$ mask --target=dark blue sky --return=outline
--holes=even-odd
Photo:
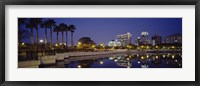
[[[54,18],[54,19],[56,22],[56,24],[65,23],[68,25],[70,24],[74,24],[76,27],[76,29],[74,33],[74,42],[77,43],[78,39],[82,37],[89,37],[93,40],[98,44],[101,42],[108,44],[108,41],[115,39],[117,34],[124,34],[128,32],[130,32],[132,35],[132,42],[138,38],[143,30],[149,32],[150,37],[153,35],[157,34],[162,36],[163,38],[163,40],[165,36],[177,33],[182,33],[182,18]],[[42,29],[39,28],[39,39],[44,39],[44,29],[40,28]],[[53,33],[53,41],[55,44],[56,38],[56,33]],[[67,43],[71,43],[70,40],[70,34],[71,34],[70,32],[68,36],[69,42]],[[48,32],[48,41],[50,38],[49,29]],[[59,37],[60,43],[61,41],[61,34],[60,32]],[[45,20],[45,19],[46,18],[42,19]],[[25,40],[28,41],[30,40]]]

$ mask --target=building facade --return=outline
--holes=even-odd
[[[142,32],[141,35],[140,39],[140,43],[138,44],[150,44],[150,42],[149,37],[148,39],[149,33],[147,32]]]
[[[121,34],[116,36],[118,37],[116,37],[119,42],[121,42],[121,46],[125,46],[131,43],[132,34],[130,34],[129,32],[126,34]]]
[[[165,43],[182,43],[182,34],[175,34],[167,36],[165,38]]]
[[[112,47],[119,46],[123,46],[120,44],[122,43],[117,40],[112,40],[108,42],[108,46]]]
[[[158,35],[153,35],[151,39],[152,40],[152,44],[153,46],[158,45],[162,43],[162,37]]]

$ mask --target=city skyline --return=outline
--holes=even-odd
[[[73,24],[75,25],[77,29],[75,30],[74,35],[74,41],[75,45],[77,43],[79,38],[84,37],[90,37],[94,42],[98,44],[101,43],[107,44],[109,41],[115,39],[117,35],[122,34],[129,32],[132,34],[132,41],[130,42],[134,43],[134,39],[135,40],[142,35],[140,33],[144,31],[149,32],[149,39],[154,35],[156,34],[162,36],[162,37],[164,41],[164,37],[174,34],[178,33],[182,34],[182,18],[53,18],[56,22],[57,26],[60,23],[64,23],[68,25]],[[44,29],[39,27],[39,39],[40,39],[44,40],[45,36],[44,35]],[[53,44],[55,44],[56,40],[55,31],[53,34]],[[68,35],[68,43],[70,43],[70,35]],[[30,44],[30,40],[28,39],[27,39],[23,41],[25,42],[29,42]],[[60,32],[59,37],[60,38],[59,42],[61,42],[61,34]],[[27,30],[25,26],[24,24],[22,27],[22,28]],[[47,18],[43,18],[43,20],[49,19]],[[34,40],[36,40],[35,37],[35,32],[34,35]],[[50,33],[48,30],[48,37]]]

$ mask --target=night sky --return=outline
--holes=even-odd
[[[76,29],[74,33],[74,43],[77,43],[78,39],[82,37],[90,37],[94,42],[98,44],[103,42],[104,43],[107,45],[107,43],[111,40],[116,39],[116,35],[120,34],[124,34],[128,32],[130,32],[132,35],[132,42],[133,42],[140,36],[142,31],[146,31],[149,32],[149,37],[156,34],[161,35],[164,40],[165,35],[166,36],[178,33],[182,33],[182,18],[53,18],[56,22],[57,25],[61,23],[64,23],[68,25],[73,24],[76,26]],[[43,39],[43,41],[45,36],[44,34],[44,30],[43,28],[39,28],[39,39]],[[56,34],[57,33],[53,32],[53,43],[57,42],[56,41]],[[70,45],[70,38],[71,33],[69,31],[68,33],[68,42]],[[50,35],[49,31],[50,31],[48,28],[48,41],[50,41]],[[61,33],[59,33],[59,42],[61,42],[61,37],[62,39]],[[25,39],[24,42],[29,42],[30,44],[30,39]],[[36,38],[36,32],[34,29],[34,38]],[[23,29],[26,29],[25,27],[26,26],[22,26]],[[65,41],[65,34],[64,32],[64,43]],[[46,20],[44,17],[43,20]],[[27,29],[28,30],[30,31],[30,29]]]

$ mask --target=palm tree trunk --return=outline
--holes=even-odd
[[[31,39],[32,47],[34,44],[33,33],[33,29],[31,27]]]
[[[62,47],[64,50],[64,39],[63,30],[62,33]]]
[[[38,53],[38,28],[36,28],[36,50]]]
[[[50,28],[50,49],[52,49],[52,28]]]
[[[45,27],[45,49],[47,49],[47,45],[48,41],[47,36],[47,29]]]
[[[18,24],[18,30],[19,34],[18,32],[19,37],[17,38],[19,38],[18,41],[18,45],[20,45],[21,41],[21,31],[20,24]]]
[[[71,32],[71,43],[72,47],[74,42],[73,41],[73,32]]]
[[[58,46],[58,32],[57,30],[56,37],[56,43]]]
[[[66,31],[66,49],[68,45],[68,31]]]

